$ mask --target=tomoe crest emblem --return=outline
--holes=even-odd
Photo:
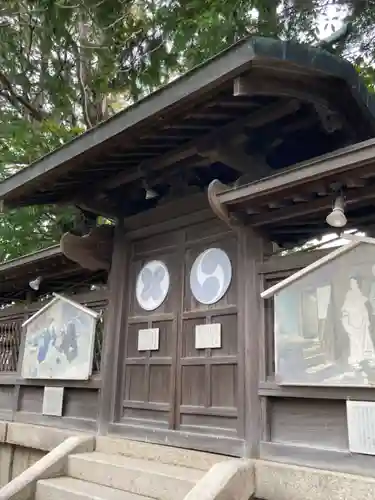
[[[230,260],[227,254],[222,250],[218,248],[210,248],[200,254],[196,259],[192,267],[190,275],[190,286],[193,296],[201,303],[207,305],[214,304],[220,300],[226,293],[230,285],[232,277],[232,268]]]

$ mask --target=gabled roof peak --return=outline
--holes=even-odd
[[[366,244],[375,245],[375,238],[354,235],[345,235],[345,240],[349,240],[349,243],[343,245],[304,268],[300,270],[261,293],[261,298],[266,299],[270,298],[283,289],[305,276],[352,250],[362,244]]]
[[[22,328],[26,326],[51,307],[51,306],[60,301],[63,301],[69,304],[87,314],[97,319],[100,314],[88,308],[83,305],[76,302],[62,295],[55,293],[53,293],[54,298],[51,300],[44,306],[40,309],[33,315],[26,320],[22,325]]]

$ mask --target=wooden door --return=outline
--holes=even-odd
[[[164,429],[173,428],[174,410],[173,401],[176,367],[176,353],[178,325],[181,297],[181,281],[179,259],[180,255],[179,234],[174,233],[159,237],[153,237],[133,244],[130,266],[130,279],[128,295],[129,299],[129,307],[125,354],[125,364],[124,397],[122,417],[122,421],[128,424],[143,425]],[[140,304],[137,298],[137,281],[143,268],[151,262],[159,262],[163,264],[169,275],[169,282],[168,293],[162,303],[152,310],[146,310]],[[140,330],[158,329],[158,344],[155,350],[139,350],[139,343]]]
[[[128,326],[126,336],[124,398],[121,421],[125,424],[152,428],[156,430],[174,431],[174,437],[180,433],[210,437],[221,445],[214,447],[207,445],[207,449],[229,452],[224,441],[218,441],[217,436],[232,439],[242,437],[238,414],[238,398],[242,384],[238,379],[237,278],[237,241],[234,235],[227,230],[217,233],[217,227],[211,225],[202,225],[133,243],[130,269]],[[192,292],[190,278],[195,260],[210,249],[218,249],[230,263],[231,276],[224,294],[211,304],[203,304]],[[151,312],[141,307],[136,295],[136,285],[139,274],[145,264],[155,261],[162,262],[169,273],[169,289],[165,300]],[[196,334],[197,326],[215,324],[216,333],[220,329],[220,342],[216,348],[199,346]],[[140,330],[158,328],[159,342],[155,350],[140,351],[138,345]],[[210,270],[208,265],[205,276],[209,276]],[[179,444],[178,439],[173,439],[173,443]]]
[[[184,289],[183,308],[179,332],[178,365],[179,369],[178,376],[179,383],[177,394],[176,427],[182,431],[198,432],[214,436],[236,437],[238,433],[238,413],[237,409],[238,395],[237,365],[238,359],[237,302],[237,243],[234,236],[226,235],[204,238],[202,232],[197,228],[187,232],[185,243]],[[193,294],[190,284],[190,277],[196,258],[213,249],[224,251],[230,262],[232,274],[229,286],[220,300],[210,305],[201,303]],[[197,327],[210,324],[220,326],[220,347],[210,348],[199,348],[196,337]],[[208,277],[214,270],[208,265],[206,271]],[[213,289],[208,292],[215,294],[215,283]]]

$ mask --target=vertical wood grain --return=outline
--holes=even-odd
[[[124,316],[126,309],[126,296],[128,261],[128,244],[124,227],[122,222],[118,222],[115,230],[111,269],[109,276],[108,308],[106,312],[104,331],[101,371],[101,388],[99,400],[99,408],[98,427],[99,433],[103,434],[107,432],[109,423],[114,419],[116,407],[115,406],[119,398],[115,396],[119,390],[121,369],[119,366],[119,357],[121,341],[122,326],[124,322]]]
[[[238,229],[239,247],[239,286],[240,290],[239,297],[239,303],[240,343],[239,347],[240,357],[240,376],[239,389],[242,393],[242,408],[244,431],[246,442],[246,454],[250,457],[258,457],[259,449],[261,429],[261,403],[258,395],[259,373],[259,356],[263,352],[261,348],[262,311],[263,304],[260,297],[260,281],[258,275],[258,263],[262,260],[263,248],[263,240],[249,228],[242,227]]]

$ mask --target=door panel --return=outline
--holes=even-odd
[[[185,279],[180,348],[178,358],[180,366],[181,379],[178,397],[176,415],[177,419],[176,427],[182,431],[202,432],[208,434],[232,436],[237,436],[237,366],[238,360],[237,337],[237,245],[235,237],[223,237],[202,243],[195,238],[195,234],[190,228],[190,235],[193,241],[187,241],[185,251]],[[211,305],[202,304],[194,296],[190,288],[190,273],[196,258],[209,248],[217,248],[225,251],[231,262],[232,270],[232,279],[228,289],[222,298],[217,302]],[[211,324],[219,323],[221,327],[221,348],[197,349],[195,345],[195,330],[198,325]],[[211,269],[206,268],[208,274]]]
[[[134,243],[131,264],[131,277],[129,285],[129,309],[125,356],[125,377],[122,422],[132,425],[149,426],[156,429],[167,429],[233,438],[238,436],[238,388],[240,384],[238,378],[237,283],[237,241],[235,235],[227,233],[212,237],[217,227],[206,228],[201,225],[194,231],[192,227],[156,239],[152,238]],[[190,274],[195,258],[210,248],[218,248],[224,251],[231,261],[232,278],[228,289],[221,299],[210,305],[203,304],[196,299],[190,289]],[[135,291],[137,277],[144,264],[151,260],[161,260],[167,266],[170,277],[170,288],[165,300],[155,311],[144,311],[137,301]],[[217,323],[221,324],[221,344],[220,348],[196,349],[196,326]],[[138,351],[138,339],[139,329],[159,328],[159,350]]]
[[[172,412],[172,387],[173,375],[172,366],[175,362],[176,340],[176,330],[178,309],[176,298],[179,294],[179,281],[173,278],[178,270],[177,248],[169,245],[164,248],[154,249],[148,240],[134,245],[131,266],[131,274],[129,296],[129,309],[125,353],[125,377],[122,419],[123,423],[147,425],[154,427],[169,428]],[[154,310],[150,311],[143,310],[136,297],[136,284],[138,276],[144,265],[148,262],[159,259],[168,269],[170,280],[168,293],[163,303]],[[158,350],[138,351],[138,344],[139,331],[146,329],[158,329]],[[135,253],[136,250],[143,253]]]

